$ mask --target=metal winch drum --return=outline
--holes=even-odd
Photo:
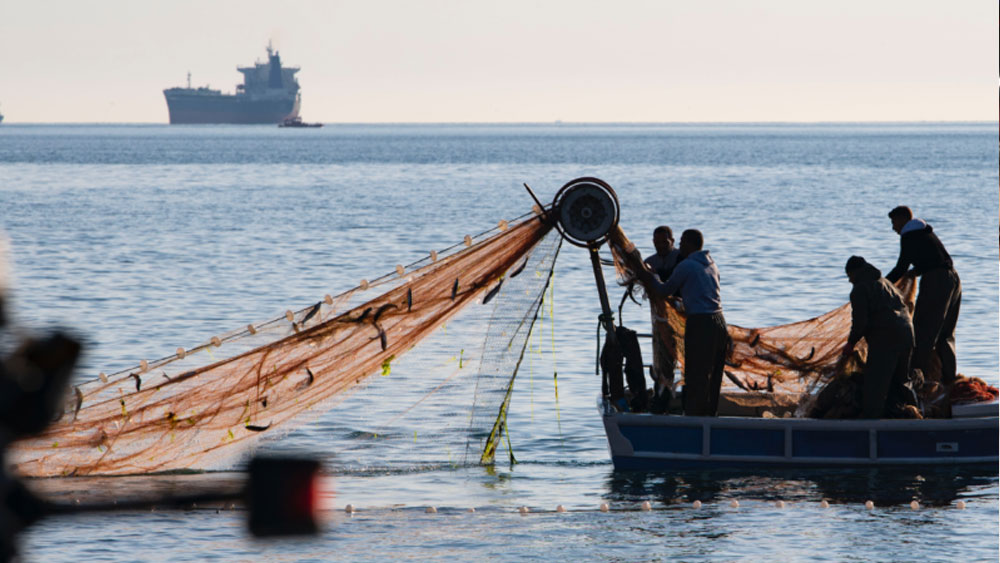
[[[619,202],[613,189],[605,182],[597,178],[589,177],[582,177],[573,180],[564,185],[555,196],[552,207],[555,213],[556,225],[562,236],[572,244],[583,247],[597,247],[603,244],[612,230],[617,226],[619,218]]]
[[[556,194],[552,206],[555,218],[555,225],[565,240],[577,246],[587,248],[593,270],[602,312],[598,320],[608,336],[606,346],[620,350],[616,330],[604,280],[599,250],[619,221],[619,202],[613,189],[604,181],[591,177],[581,177],[567,183]],[[602,392],[606,397],[609,391],[608,379],[605,375],[602,385]]]

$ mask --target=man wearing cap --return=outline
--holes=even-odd
[[[679,251],[680,260],[667,280],[663,283],[649,270],[639,271],[640,279],[647,288],[663,298],[671,297],[679,292],[686,312],[683,406],[685,415],[698,416],[716,416],[724,364],[730,341],[725,320],[722,311],[719,272],[708,251],[703,249],[703,234],[699,231],[690,228],[682,233]]]
[[[910,357],[914,342],[913,329],[909,313],[903,298],[892,283],[881,276],[881,272],[859,256],[852,256],[845,265],[845,270],[853,287],[850,296],[852,311],[852,325],[848,340],[842,352],[844,357],[850,354],[860,339],[864,338],[867,342],[868,352],[864,373],[863,394],[863,418],[887,418],[897,407],[906,402],[906,384],[909,380]]]
[[[911,210],[905,206],[898,206],[889,212],[893,230],[900,235],[900,254],[896,265],[885,277],[893,284],[905,275],[921,277],[917,299],[913,315],[915,342],[912,360],[913,368],[922,370],[925,375],[929,374],[932,354],[936,353],[941,365],[941,382],[946,385],[953,383],[956,375],[955,330],[961,302],[961,284],[950,256],[930,225],[921,219],[915,219]],[[912,263],[913,268],[907,271]]]

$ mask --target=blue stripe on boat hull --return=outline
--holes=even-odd
[[[943,420],[849,420],[771,419],[728,417],[693,417],[640,414],[604,414],[604,423],[615,468],[633,470],[682,468],[745,467],[848,467],[973,465],[998,463],[998,417],[967,418]]]
[[[784,434],[783,430],[735,428],[716,428],[711,431],[710,447],[712,455],[744,455],[755,456],[759,455],[772,456],[784,456]]]
[[[998,440],[996,428],[992,429],[970,429],[966,430],[921,432],[913,431],[894,431],[880,432],[878,436],[878,451],[881,458],[924,457],[959,458],[974,456],[998,456]]]
[[[919,467],[926,469],[939,465],[926,463],[900,463],[884,462],[869,464],[846,464],[842,466],[825,462],[803,460],[790,462],[744,461],[722,461],[715,459],[690,459],[652,458],[628,456],[611,456],[615,471],[649,471],[695,469],[740,469],[763,468],[771,469],[778,468],[825,469],[835,467],[860,468],[868,467],[887,468],[910,468]],[[964,461],[959,465],[968,469],[974,468],[995,469],[997,460]],[[943,464],[939,467],[948,467],[956,464]]]
[[[870,449],[870,438],[868,430],[839,431],[835,430],[800,430],[793,433],[793,457],[834,457],[857,458],[868,458]]]
[[[702,430],[701,426],[681,427],[672,427],[669,432],[665,433],[662,428],[651,426],[620,426],[621,433],[632,443],[634,451],[651,451],[680,454],[700,454],[702,450]]]

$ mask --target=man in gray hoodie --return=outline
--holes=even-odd
[[[903,298],[892,283],[881,276],[881,272],[859,256],[852,256],[845,265],[845,271],[853,287],[850,296],[852,311],[852,327],[846,344],[841,354],[845,357],[853,352],[855,345],[863,338],[867,341],[868,353],[864,373],[862,396],[864,418],[887,418],[902,404],[906,403],[906,384],[909,380],[910,355],[914,344],[914,334],[909,312]]]
[[[638,274],[645,286],[664,298],[671,297],[679,291],[686,313],[683,405],[685,414],[692,416],[716,416],[724,364],[730,341],[726,324],[722,311],[719,272],[708,251],[703,249],[703,235],[699,230],[689,229],[682,233],[679,249],[680,260],[667,280],[662,283],[651,271],[645,270]]]

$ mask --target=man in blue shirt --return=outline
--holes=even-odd
[[[719,272],[708,251],[703,249],[703,235],[699,230],[690,229],[683,232],[680,243],[680,259],[669,278],[662,283],[651,271],[645,270],[639,274],[644,285],[662,298],[667,298],[679,292],[686,313],[684,379],[683,399],[684,413],[691,416],[713,416],[717,414],[719,396],[725,360],[731,340],[722,311]]]

